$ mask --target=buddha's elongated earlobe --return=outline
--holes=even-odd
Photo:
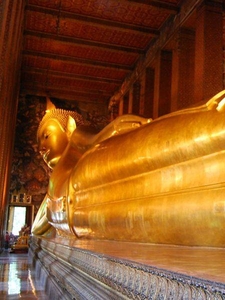
[[[73,119],[70,115],[68,118],[66,130],[67,135],[70,137],[72,133],[73,133],[76,128],[76,123],[74,119],[74,117]]]

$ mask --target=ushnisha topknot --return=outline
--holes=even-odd
[[[39,125],[37,132],[37,137],[40,131],[40,130],[44,124],[44,123],[50,119],[55,119],[59,121],[59,122],[65,131],[66,130],[68,119],[70,115],[75,121],[77,126],[84,125],[84,121],[81,115],[78,113],[74,111],[65,110],[63,109],[58,109],[56,108],[52,110],[47,110]]]

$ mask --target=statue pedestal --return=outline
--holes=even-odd
[[[50,239],[37,236],[32,236],[30,246],[29,255],[35,268],[37,276],[42,282],[50,299],[95,299],[185,299],[225,299],[225,278],[224,274],[225,266],[225,249],[211,248],[185,247],[122,242],[93,240],[78,240],[63,238]]]

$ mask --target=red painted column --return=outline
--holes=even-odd
[[[177,34],[174,40],[174,44],[172,64],[172,78],[171,95],[172,93],[171,102],[171,111],[175,111],[190,106],[194,101],[194,65],[195,43],[195,35],[194,31],[189,30],[185,29],[181,29]]]
[[[172,52],[170,51],[160,51],[160,52],[157,59],[156,58],[155,71],[154,93],[154,100],[153,117],[154,119],[158,117],[166,114],[170,112],[171,100],[171,85],[172,63]]]
[[[133,88],[133,96],[132,109],[132,113],[136,115],[139,115],[140,113],[140,89],[141,85],[139,81],[138,81],[134,83]]]
[[[143,76],[142,77],[141,82],[140,101],[140,115],[147,118],[151,117],[152,119],[153,115],[153,110],[154,90],[154,79],[155,73],[153,68],[151,68],[147,67]]]
[[[128,114],[129,112],[129,96],[128,92],[125,96],[124,94],[123,103],[123,114]]]
[[[223,17],[222,0],[216,1],[206,1],[197,9],[196,24],[196,33],[195,56],[195,102],[206,101],[219,92],[223,89]]]
[[[4,0],[0,2],[0,79],[0,138],[1,142],[0,153],[0,248],[2,247],[3,239],[3,232],[5,228],[7,217],[7,207],[9,195],[8,196],[9,188],[9,183],[11,168],[11,164],[14,140],[16,118],[19,87],[20,54],[22,50],[21,44],[22,40],[22,26],[25,1]]]

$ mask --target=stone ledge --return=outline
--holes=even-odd
[[[205,271],[205,279],[203,270],[200,276],[196,276],[197,272],[190,268],[188,270],[188,264],[193,267],[196,262],[196,251],[201,255],[204,250],[207,256],[201,258],[206,267],[211,264],[206,258],[210,256],[215,259],[215,264],[211,261],[213,268],[218,268],[216,255],[220,256],[225,254],[225,250],[221,249],[200,249],[181,247],[175,247],[126,243],[121,243],[106,241],[69,240],[64,239],[50,239],[34,236],[31,241],[29,253],[39,276],[45,270],[46,275],[43,284],[48,287],[48,294],[52,293],[51,289],[56,290],[55,286],[57,286],[59,297],[54,294],[54,299],[96,299],[199,299],[225,299],[225,283],[221,280],[214,281],[215,278],[220,279],[215,274],[223,274],[224,267],[222,260],[220,267],[222,268],[213,274],[212,269],[208,269],[210,273],[211,279],[207,275],[207,271]],[[176,267],[171,254],[174,250],[179,255]],[[160,262],[162,258],[168,261],[168,266],[163,268]],[[183,259],[186,261],[186,271],[181,268]],[[153,249],[157,249],[158,255],[153,253]],[[49,279],[56,284],[49,284]],[[146,253],[150,255],[146,261]],[[155,257],[158,257],[158,267]],[[185,252],[185,259],[182,253]],[[196,268],[201,268],[199,264]],[[153,263],[150,265],[151,258]]]

